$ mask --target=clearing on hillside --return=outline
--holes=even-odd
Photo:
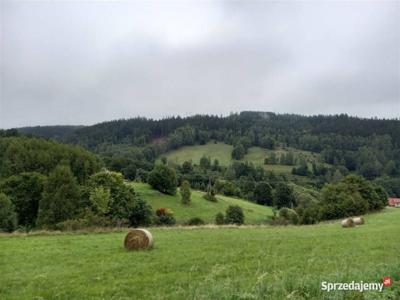
[[[211,142],[204,145],[185,146],[162,155],[166,157],[170,163],[181,164],[186,161],[191,161],[198,165],[202,156],[211,157],[211,161],[217,158],[221,166],[227,166],[232,164],[231,152],[234,146],[219,142],[217,143]],[[258,147],[250,147],[246,155],[241,161],[251,162],[256,165],[262,165],[265,169],[281,173],[291,173],[293,166],[274,164],[264,164],[264,159],[274,153],[279,158],[281,154],[285,154],[290,151],[297,157],[301,156],[310,161],[320,161],[320,154],[291,148],[271,150]]]
[[[202,219],[207,223],[215,223],[215,217],[218,212],[226,213],[225,211],[229,205],[239,205],[243,210],[245,217],[245,224],[258,224],[267,221],[272,215],[272,208],[270,207],[259,205],[248,201],[220,195],[217,195],[218,202],[207,201],[207,200],[203,198],[204,193],[199,191],[192,190],[191,199],[190,204],[186,205],[181,203],[181,198],[179,192],[173,196],[163,194],[151,188],[148,184],[138,183],[133,183],[136,192],[137,192],[152,206],[153,210],[160,208],[170,208],[173,212],[178,224],[182,224],[194,217],[198,217]]]

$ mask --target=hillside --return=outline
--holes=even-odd
[[[234,160],[231,157],[233,146],[220,142],[210,142],[204,145],[186,146],[171,151],[159,156],[158,161],[162,157],[166,157],[169,163],[181,164],[186,161],[191,161],[195,164],[199,164],[201,157],[205,156],[211,158],[211,162],[216,158],[221,166],[230,166]],[[281,148],[274,150],[258,147],[250,147],[247,153],[241,161],[253,163],[255,165],[261,165],[267,170],[274,171],[280,173],[291,173],[293,166],[274,164],[264,164],[264,159],[274,153],[279,158],[281,154],[293,153],[298,158],[302,157],[310,162],[313,161],[317,162],[321,160],[321,154],[292,148]]]
[[[116,298],[121,299],[312,299],[400,299],[399,282],[400,258],[398,254],[400,242],[398,231],[400,224],[400,209],[388,209],[383,212],[366,216],[366,225],[348,229],[341,228],[338,222],[311,226],[266,227],[246,228],[209,228],[187,229],[177,228],[163,229],[151,228],[155,241],[155,247],[152,251],[126,252],[122,247],[125,232],[102,234],[71,234],[39,236],[1,236],[0,241],[1,257],[0,298],[5,299],[59,298],[68,299]],[[394,281],[393,286],[383,288],[383,292],[366,291],[362,293],[338,291],[328,293],[321,290],[321,282],[346,282],[357,281],[380,283],[384,276],[390,276]]]
[[[269,207],[258,205],[247,201],[219,195],[217,196],[218,202],[211,202],[206,200],[202,197],[205,193],[197,191],[192,191],[191,202],[189,205],[182,205],[179,193],[177,195],[173,196],[163,194],[153,189],[148,184],[133,183],[136,192],[152,206],[153,210],[160,208],[168,208],[172,210],[179,225],[194,217],[199,217],[207,223],[215,223],[215,215],[219,212],[225,213],[226,208],[230,205],[238,205],[242,207],[245,215],[245,224],[255,224],[264,222],[272,216],[272,209]]]

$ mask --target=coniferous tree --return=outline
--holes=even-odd
[[[186,180],[185,179],[182,183],[180,188],[181,200],[183,204],[189,204],[191,200],[190,198],[191,196],[190,185],[188,181]]]

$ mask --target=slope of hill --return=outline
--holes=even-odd
[[[186,161],[191,161],[195,164],[199,164],[201,158],[204,156],[211,158],[211,163],[216,158],[221,166],[230,166],[234,160],[231,157],[233,146],[220,142],[211,142],[204,145],[186,146],[167,152],[159,157],[166,157],[169,163],[181,164]],[[267,149],[259,147],[250,147],[247,153],[241,161],[245,161],[253,163],[255,165],[262,165],[265,169],[281,173],[291,173],[293,166],[274,164],[264,164],[264,159],[274,153],[278,159],[282,154],[286,154],[289,152],[293,153],[296,158],[302,157],[309,161],[317,161],[321,160],[321,156],[319,153],[315,153],[308,151],[300,150],[293,148],[281,148],[274,150]]]
[[[211,202],[206,200],[202,197],[205,193],[197,191],[192,191],[191,202],[189,205],[182,205],[179,193],[175,196],[165,195],[151,188],[149,185],[140,183],[133,183],[136,192],[137,192],[151,205],[153,209],[164,208],[168,208],[172,210],[179,225],[194,217],[198,217],[202,219],[207,223],[215,223],[215,215],[219,212],[225,213],[226,208],[230,205],[239,205],[243,209],[245,217],[245,224],[255,224],[264,222],[272,216],[272,208],[255,204],[244,200],[218,195],[218,202]]]
[[[150,228],[155,240],[155,247],[152,251],[127,252],[122,247],[126,232],[102,234],[68,234],[48,236],[1,236],[0,241],[1,256],[0,299],[96,299],[299,299],[400,299],[400,258],[399,253],[400,237],[398,230],[400,223],[400,209],[388,209],[383,212],[366,216],[366,225],[343,229],[338,222],[334,223],[305,226],[238,228],[201,228],[195,229],[173,228],[166,229]],[[321,290],[322,282],[362,282],[381,283],[384,276],[390,276],[393,281],[392,287],[384,287],[382,291],[334,291],[328,292]]]

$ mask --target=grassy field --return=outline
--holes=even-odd
[[[382,213],[367,216],[365,225],[345,230],[337,223],[294,227],[210,228],[187,229],[183,228],[151,228],[155,241],[155,247],[152,251],[128,252],[123,249],[122,244],[125,233],[81,234],[69,234],[40,236],[0,236],[0,299],[399,299],[400,241],[400,209],[388,209]],[[325,292],[320,289],[322,281],[339,282],[363,281],[368,282],[380,282],[383,276],[391,276],[396,282],[389,288],[384,288],[383,292]]]
[[[201,157],[205,155],[213,160],[218,158],[220,165],[227,166],[233,162],[231,158],[232,146],[222,143],[216,144],[212,142],[205,145],[186,146],[169,152],[163,155],[163,156],[167,157],[168,161],[174,163],[181,164],[185,161],[192,160],[194,164],[199,164]],[[283,153],[291,151],[297,156],[301,155],[310,160],[319,160],[319,154],[292,148],[284,149],[270,150],[258,147],[250,147],[242,161],[246,161],[254,163],[256,165],[262,165],[267,170],[271,170],[280,173],[291,173],[293,166],[279,165],[264,165],[264,159],[274,151],[278,158]]]
[[[242,207],[244,212],[246,224],[255,224],[265,222],[272,214],[272,209],[269,207],[259,205],[246,201],[229,197],[218,195],[218,202],[211,202],[206,200],[202,197],[204,193],[197,191],[192,191],[191,202],[188,206],[181,203],[181,199],[179,192],[174,196],[165,195],[153,189],[148,184],[133,183],[136,191],[151,205],[154,210],[163,207],[169,208],[173,211],[178,223],[183,223],[194,217],[200,217],[207,223],[215,223],[215,215],[219,212],[224,212],[229,205],[238,205]]]

